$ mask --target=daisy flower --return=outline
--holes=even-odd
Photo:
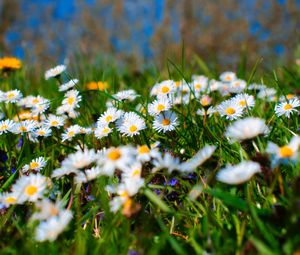
[[[295,94],[288,94],[284,96],[283,94],[279,99],[280,102],[285,102],[286,100],[290,100],[296,98],[297,98]]]
[[[131,197],[138,193],[139,189],[144,185],[144,180],[142,179],[135,179],[129,180],[129,179],[126,181],[118,185],[117,188],[109,187],[106,189],[110,192],[118,194],[110,201],[110,210],[113,212],[117,212],[121,207],[125,208],[128,207],[132,204],[132,200]]]
[[[50,101],[45,99],[46,100],[44,100],[40,103],[33,106],[32,109],[32,114],[35,115],[39,115],[43,113],[47,110],[49,109],[50,105]]]
[[[140,162],[136,162],[134,163],[128,167],[124,169],[123,168],[122,178],[141,178],[142,170],[142,164]]]
[[[135,151],[133,147],[129,146],[121,146],[119,147],[112,147],[106,150],[102,150],[100,153],[99,152],[97,165],[101,167],[104,176],[105,175],[111,176],[113,175],[115,170],[118,169],[122,170],[125,169],[136,160],[135,157]]]
[[[260,166],[258,163],[251,161],[244,161],[234,166],[228,166],[220,170],[217,174],[216,179],[221,182],[232,185],[239,184],[243,183],[247,181],[255,174],[261,172]]]
[[[292,99],[287,101],[288,102],[279,103],[279,104],[275,106],[275,112],[278,117],[284,115],[288,118],[290,118],[290,114],[292,114],[294,112],[298,112],[298,110],[296,108],[300,106],[300,101],[296,98]]]
[[[61,163],[61,167],[59,168],[54,170],[51,176],[53,178],[55,178],[60,177],[64,175],[68,175],[72,173],[76,174],[80,172],[80,170],[84,169],[91,166],[91,165],[95,163],[97,159],[97,155],[93,149],[89,150],[87,149],[83,151],[78,151],[74,153],[68,155],[68,157],[64,159]]]
[[[291,161],[293,162],[297,160],[298,155],[298,151],[300,143],[300,137],[298,136],[294,136],[291,140],[289,144],[280,147],[274,143],[273,142],[269,142],[267,146],[266,151],[267,153],[271,154],[272,158],[272,165],[273,167],[281,163],[286,164]]]
[[[130,89],[131,90],[124,90],[117,93],[113,95],[114,99],[115,97],[116,99],[121,101],[126,100],[132,101],[138,96],[134,90]]]
[[[223,83],[219,81],[217,81],[213,79],[209,81],[209,86],[208,84],[209,88],[209,91],[219,91],[219,90],[221,87]]]
[[[252,83],[251,85],[250,83],[247,89],[250,90],[265,90],[267,87],[266,86],[262,84]]]
[[[161,97],[159,98],[150,104],[148,106],[148,111],[150,115],[155,116],[160,114],[161,112],[169,110],[171,107],[172,106],[170,100],[166,97]]]
[[[237,103],[235,104],[237,104],[243,108],[249,108],[249,109],[254,107],[255,103],[254,97],[253,96],[246,93],[242,93],[244,94],[238,94],[234,97],[231,99]]]
[[[57,215],[58,216],[53,216],[44,221],[41,221],[41,222],[37,227],[35,231],[35,240],[39,242],[50,241],[54,241],[63,230],[64,230],[71,220],[73,216],[72,217],[72,212],[69,210],[64,210]]]
[[[102,125],[104,126],[99,126],[94,130],[94,134],[96,138],[100,139],[104,137],[107,137],[112,131],[112,129],[107,125]]]
[[[108,125],[108,124],[113,122],[119,119],[121,116],[123,112],[123,111],[116,109],[118,108],[113,107],[109,107],[99,118],[97,122],[97,126]]]
[[[28,171],[39,171],[43,169],[46,165],[47,164],[47,160],[43,157],[38,157],[40,158],[33,159],[30,163],[23,166],[22,171],[24,173]]]
[[[78,134],[80,133],[81,127],[78,125],[73,125],[68,128],[67,129],[62,135],[62,140],[63,142],[68,140],[68,141],[70,140]]]
[[[224,101],[217,107],[217,111],[219,112],[221,116],[225,116],[227,120],[233,120],[238,118],[242,116],[243,112],[243,108],[234,101],[235,100],[230,99],[225,101]]]
[[[225,136],[230,139],[231,143],[236,141],[241,142],[241,141],[251,139],[259,135],[264,135],[268,134],[269,130],[263,119],[251,117],[241,119],[234,122],[232,125],[228,127],[226,131]]]
[[[46,220],[52,217],[59,215],[63,210],[63,205],[62,201],[58,200],[54,203],[48,199],[46,198],[44,198],[44,199],[35,203],[35,205],[38,210],[38,212],[36,212],[31,216],[31,220]]]
[[[215,113],[217,112],[216,108],[211,106],[211,108],[210,106],[207,110],[205,109],[198,109],[196,113],[197,115],[204,116],[204,115],[211,116]]]
[[[220,76],[220,80],[224,82],[231,82],[237,79],[236,74],[233,72],[232,72],[226,71],[228,72],[223,72]]]
[[[102,175],[102,172],[100,167],[96,166],[86,170],[83,171],[85,172],[80,172],[76,173],[76,175],[74,179],[75,181],[75,183],[85,183],[92,180],[96,179],[98,176]]]
[[[162,169],[167,169],[169,173],[173,172],[175,170],[180,170],[180,162],[178,158],[174,157],[168,152],[167,151],[164,155],[153,160],[153,163],[154,167],[152,171],[152,172],[156,172]]]
[[[22,121],[17,123],[16,122],[14,127],[12,131],[12,132],[16,134],[32,132],[37,128],[38,124],[39,123],[33,120],[26,120]]]
[[[133,112],[126,112],[117,124],[117,127],[120,133],[127,136],[131,137],[135,135],[138,135],[140,131],[146,128],[145,121],[135,113]]]
[[[192,80],[191,86],[196,93],[197,94],[199,94],[201,92],[206,91],[206,90],[208,86],[208,78],[204,76],[194,77],[192,75],[193,82]]]
[[[180,168],[179,166],[181,172],[193,172],[196,168],[202,164],[208,159],[211,157],[214,152],[216,148],[216,146],[214,146],[206,145],[205,147],[200,150],[189,160],[183,163],[181,163]]]
[[[156,131],[165,133],[166,132],[175,130],[175,128],[178,124],[177,119],[177,117],[175,113],[170,111],[166,111],[168,112],[164,112],[155,117],[154,121],[153,122],[153,129],[157,130]]]
[[[257,93],[257,98],[264,99],[266,99],[268,101],[275,101],[276,99],[276,95],[277,91],[273,88],[266,88],[268,87],[265,88],[260,90],[258,94]]]
[[[70,90],[65,93],[65,97],[63,101],[62,100],[62,105],[66,107],[65,111],[68,111],[79,107],[79,104],[78,104],[81,100],[81,95],[79,95],[79,91],[75,90]]]
[[[66,119],[61,116],[57,116],[53,114],[50,114],[44,122],[44,123],[46,126],[58,128],[63,126],[65,121],[65,120]]]
[[[78,79],[73,79],[69,81],[68,82],[63,84],[59,86],[59,90],[60,92],[65,91],[69,89],[74,87],[79,81]]]
[[[0,121],[0,135],[2,135],[4,133],[11,132],[14,128],[15,124],[12,120],[6,119],[8,120]]]
[[[157,148],[150,148],[146,145],[141,145],[137,147],[136,152],[137,156],[137,160],[141,162],[146,162],[151,160],[151,158],[157,158],[161,156],[161,155]]]
[[[203,95],[200,99],[200,103],[203,107],[207,107],[211,104],[212,100],[212,98],[207,95]]]
[[[18,198],[19,203],[23,203],[27,201],[35,202],[39,199],[42,198],[46,190],[48,182],[46,177],[39,174],[39,173],[37,174],[32,174],[28,175],[28,176],[24,175],[18,179],[16,183],[14,184],[12,188],[15,193],[16,191],[16,194],[19,194],[19,200]]]
[[[7,192],[0,194],[0,209],[2,205],[3,206],[6,208],[7,208],[11,205],[17,204],[18,202],[18,200],[19,194],[18,194],[15,192]]]
[[[40,127],[34,131],[34,134],[38,137],[49,137],[51,135],[52,131],[50,128],[51,127],[46,126],[42,126]]]
[[[159,83],[159,84],[157,88],[157,91],[156,92],[158,97],[162,96],[166,96],[174,92],[176,88],[173,80],[166,80]]]
[[[57,77],[66,70],[66,66],[64,65],[59,65],[55,67],[50,69],[45,72],[45,79],[48,80],[48,79]]]
[[[229,89],[231,93],[239,93],[245,90],[247,85],[246,81],[239,79],[235,79],[237,80],[234,80],[230,82],[230,86]]]
[[[16,90],[11,90],[6,92],[4,95],[3,100],[4,98],[5,103],[15,103],[19,101],[22,97],[22,93],[19,90],[15,89]]]

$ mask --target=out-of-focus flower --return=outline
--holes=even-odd
[[[180,167],[179,167],[181,172],[192,172],[199,166],[204,163],[207,159],[211,157],[214,152],[216,148],[215,146],[207,145],[205,147],[200,150],[189,160],[185,162],[181,163]]]
[[[69,89],[74,87],[79,81],[78,79],[73,79],[59,86],[59,91],[62,91],[60,92],[64,91],[69,90]]]
[[[237,79],[236,74],[234,72],[226,71],[228,72],[223,72],[220,76],[220,80],[224,82],[231,82]]]
[[[264,120],[259,118],[249,117],[247,118],[235,121],[232,125],[228,127],[226,131],[225,136],[229,138],[231,142],[239,141],[239,142],[244,140],[251,139],[259,135],[264,134],[264,135],[268,133],[269,131],[268,127],[266,125]]]
[[[232,166],[228,166],[225,168],[221,169],[218,173],[216,177],[218,181],[229,184],[239,184],[243,183],[247,181],[255,174],[261,171],[260,169],[260,165],[258,163],[251,161],[244,161],[236,165]]]
[[[73,216],[72,217],[72,212],[69,210],[62,210],[57,216],[53,216],[44,221],[40,221],[42,222],[37,226],[35,233],[35,237],[36,241],[42,242],[45,241],[54,241],[60,233],[64,230],[71,220]]]
[[[48,79],[57,77],[66,70],[66,66],[64,65],[59,65],[55,67],[50,69],[45,72],[45,79],[48,80]]]
[[[25,175],[19,178],[15,184],[13,185],[12,189],[17,195],[18,193],[18,203],[23,203],[27,201],[35,202],[36,201],[42,197],[46,190],[48,182],[46,177],[41,175],[39,173],[37,174],[31,174],[27,176]]]
[[[5,70],[16,70],[21,68],[22,66],[22,64],[20,60],[16,58],[12,57],[2,57],[4,58],[0,58],[0,69]]]
[[[100,81],[96,82],[97,81],[93,81],[86,84],[86,89],[89,90],[98,90],[103,91],[109,88],[109,86],[108,82],[104,81]]]

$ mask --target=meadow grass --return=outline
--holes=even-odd
[[[233,97],[235,93],[223,94],[218,91],[203,90],[198,96],[191,86],[192,74],[203,74],[210,80],[219,80],[219,72],[208,67],[202,59],[195,56],[194,67],[186,66],[184,62],[177,64],[168,59],[166,70],[160,72],[153,67],[137,72],[125,71],[101,61],[90,64],[82,60],[68,68],[61,76],[47,80],[30,76],[25,62],[21,69],[14,71],[2,69],[0,88],[3,92],[18,88],[24,96],[39,95],[50,100],[50,107],[37,115],[37,121],[41,122],[51,113],[55,113],[64,98],[64,92],[58,92],[59,84],[78,77],[79,81],[75,86],[81,97],[77,110],[80,114],[76,118],[66,117],[64,127],[59,129],[52,128],[51,136],[29,140],[29,133],[16,133],[12,129],[0,135],[0,181],[1,201],[0,220],[0,254],[280,254],[296,254],[300,252],[299,219],[300,185],[298,151],[298,145],[295,150],[293,159],[286,157],[279,163],[274,162],[274,156],[266,150],[270,141],[283,147],[299,133],[297,108],[289,117],[276,115],[274,109],[282,95],[285,102],[289,93],[297,97],[300,72],[296,67],[283,67],[274,71],[260,71],[259,63],[248,70],[242,62],[236,70],[238,79],[243,79],[248,87],[242,90],[254,96],[255,102],[254,108],[244,108],[242,118],[254,117],[263,118],[270,132],[244,141],[230,142],[224,131],[236,120],[229,120],[217,113],[196,114],[199,109],[208,110],[198,100],[205,94],[211,98],[213,106],[217,106],[223,101]],[[145,182],[133,196],[128,197],[129,207],[124,204],[116,211],[112,212],[110,202],[116,195],[107,190],[107,185],[117,185],[123,180],[119,168],[110,176],[101,175],[85,183],[76,183],[74,175],[65,175],[55,179],[52,175],[54,170],[59,168],[64,160],[77,151],[88,149],[97,151],[125,145],[145,145],[149,147],[158,142],[159,157],[167,153],[185,163],[207,145],[216,146],[212,156],[190,172],[178,171],[167,171],[168,165],[157,171],[153,171],[155,161],[143,162],[141,177]],[[189,87],[187,103],[172,104],[172,111],[176,114],[178,125],[171,131],[163,133],[153,129],[153,118],[147,110],[156,97],[149,94],[154,83],[168,79],[181,82]],[[77,124],[82,127],[94,127],[100,115],[106,111],[108,101],[125,112],[133,112],[145,122],[146,128],[132,137],[121,134],[115,125],[108,136],[99,139],[87,131],[63,142],[62,135],[69,126]],[[48,220],[31,220],[32,215],[38,211],[37,202],[44,198],[61,201],[61,210],[70,210],[73,216],[69,223],[53,241],[39,242],[36,237],[36,230],[40,222]],[[49,178],[46,191],[34,201],[25,200],[7,205],[3,202],[3,193],[10,192],[18,179],[38,173]],[[241,162],[250,160],[259,163],[260,171],[250,179],[234,185],[221,182],[216,177],[218,172],[229,164],[236,165]],[[3,99],[0,105],[4,120],[11,119],[18,123],[23,110],[30,107],[7,102]],[[254,82],[276,88],[276,94],[271,97],[258,97],[259,91],[247,89]],[[38,157],[47,159],[46,167],[39,171],[22,171],[25,164]],[[133,88],[139,96],[132,101],[116,99],[115,92]],[[110,86],[105,90],[88,90],[85,85],[91,81],[106,81]]]

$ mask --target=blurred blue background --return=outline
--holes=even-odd
[[[4,54],[11,54],[21,58],[30,58],[32,62],[42,59],[46,61],[61,62],[76,51],[91,57],[98,54],[111,55],[126,61],[134,59],[142,63],[154,60],[160,60],[168,55],[178,55],[183,42],[188,57],[198,53],[206,59],[216,59],[224,65],[230,65],[237,62],[241,51],[245,50],[252,54],[253,61],[261,56],[270,60],[276,56],[287,61],[291,60],[295,49],[299,41],[300,15],[300,0],[291,1],[285,0],[243,0],[239,1],[229,0],[217,1],[171,0],[136,0],[102,1],[90,0],[83,1],[77,0],[2,0],[0,7],[3,14],[11,13],[10,21],[3,30],[2,46]],[[8,21],[2,20],[3,24]]]

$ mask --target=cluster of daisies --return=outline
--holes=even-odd
[[[198,106],[191,114],[192,118],[220,116],[226,125],[224,136],[230,144],[238,142],[242,144],[250,142],[256,151],[268,154],[274,168],[280,165],[297,161],[300,138],[293,133],[290,142],[284,145],[278,145],[270,141],[265,148],[259,148],[255,140],[269,135],[271,128],[264,119],[251,116],[257,100],[264,100],[275,104],[274,114],[288,118],[297,114],[300,103],[297,97],[291,94],[277,98],[276,91],[261,84],[250,84],[240,79],[232,72],[225,72],[220,75],[219,80],[211,80],[204,76],[193,75],[191,81],[180,81],[166,80],[156,83],[151,89],[149,102],[137,105],[132,111],[126,111],[120,106],[132,103],[140,96],[133,90],[124,90],[110,96],[106,104],[106,110],[99,114],[97,121],[86,127],[74,123],[83,113],[80,104],[83,97],[77,87],[80,83],[78,79],[64,81],[62,74],[66,72],[66,66],[60,65],[45,72],[45,79],[55,79],[58,84],[58,93],[64,93],[61,104],[54,110],[50,100],[40,96],[23,96],[20,90],[0,91],[0,101],[3,111],[0,123],[0,136],[15,134],[33,143],[40,142],[54,135],[62,143],[73,147],[76,151],[68,155],[46,176],[44,169],[47,165],[48,159],[43,157],[33,159],[18,170],[19,177],[8,190],[0,194],[0,204],[2,208],[23,204],[34,205],[35,211],[30,219],[38,222],[35,232],[36,241],[55,240],[72,219],[72,202],[53,195],[58,183],[62,180],[68,180],[79,187],[87,183],[92,184],[100,177],[108,179],[105,189],[110,199],[110,208],[112,212],[120,211],[129,217],[137,206],[135,197],[150,184],[148,176],[153,176],[162,171],[166,174],[187,175],[196,171],[199,166],[212,157],[217,147],[208,144],[194,153],[193,157],[186,157],[184,149],[179,157],[159,143],[145,144],[131,138],[142,136],[147,138],[146,130],[151,130],[150,134],[169,134],[176,142],[178,129],[184,125],[179,109],[194,102]],[[235,165],[230,164],[218,170],[216,177],[218,181],[232,185],[243,183],[249,180],[256,174],[261,172],[260,163],[249,160],[243,160]],[[101,141],[107,139],[115,134],[129,138],[127,144],[116,147],[109,146],[98,148],[91,148],[81,140],[75,145],[71,143],[79,135],[90,136]],[[8,116],[5,110],[7,105],[14,105],[17,110],[15,116]],[[97,87],[107,88],[107,84],[99,84],[95,83],[88,86]],[[215,94],[224,101],[217,103]]]

